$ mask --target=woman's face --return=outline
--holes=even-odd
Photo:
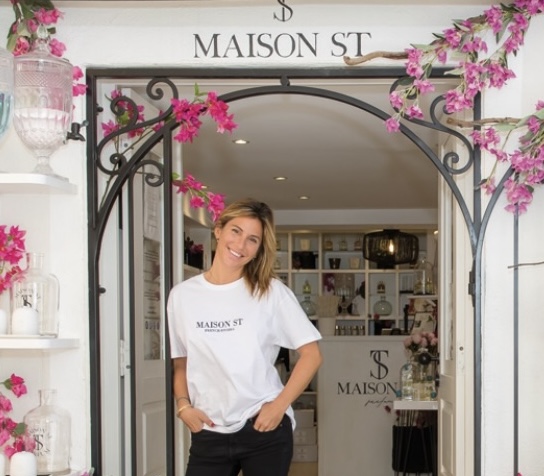
[[[249,217],[237,217],[226,223],[223,228],[215,228],[215,234],[217,241],[216,256],[222,264],[231,267],[242,269],[250,261],[257,256],[262,243],[263,228],[261,222],[257,218]]]

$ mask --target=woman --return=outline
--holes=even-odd
[[[214,228],[217,245],[212,267],[204,273],[176,285],[170,293],[168,305],[169,328],[174,371],[173,384],[177,407],[177,415],[193,434],[186,476],[237,476],[241,469],[244,476],[287,476],[293,451],[294,414],[290,404],[305,390],[321,363],[321,355],[317,342],[321,336],[305,315],[293,292],[274,276],[275,234],[272,211],[266,204],[246,198],[232,204],[223,211]],[[296,349],[299,357],[284,387],[274,366],[280,347]]]

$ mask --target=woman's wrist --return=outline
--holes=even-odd
[[[189,403],[191,403],[190,398],[186,396],[180,396],[175,398],[176,404],[177,406],[181,400],[184,400],[188,402]]]
[[[189,403],[188,403],[178,408],[177,413],[176,411],[177,416],[181,416],[182,412],[187,409],[190,408],[192,408],[192,405]]]

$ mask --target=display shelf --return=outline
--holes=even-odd
[[[77,191],[77,186],[63,179],[47,175],[32,173],[12,173],[0,172],[0,193],[19,194],[56,193],[75,194]]]
[[[0,349],[23,350],[52,350],[71,349],[79,347],[79,338],[61,338],[33,336],[4,335],[0,337]]]
[[[318,296],[336,293],[342,295],[355,296],[358,315],[341,316],[337,314],[336,319],[363,320],[367,333],[379,332],[372,323],[376,303],[384,296],[392,306],[391,314],[382,316],[386,330],[391,326],[402,330],[405,325],[404,312],[411,299],[423,298],[436,302],[437,295],[413,295],[414,271],[408,264],[385,269],[377,268],[375,263],[365,260],[360,249],[365,232],[315,231],[287,231],[279,229],[277,235],[282,247],[276,254],[276,272],[281,274],[282,279],[293,291],[299,301],[303,300],[302,288],[305,280],[309,281],[312,291],[312,300],[316,302]],[[302,264],[293,260],[293,255],[303,252],[315,256],[315,268],[313,258]],[[421,253],[427,253],[427,238],[433,232],[429,230],[419,234]],[[334,264],[333,259],[339,260]]]
[[[428,401],[404,400],[395,400],[393,403],[393,409],[396,410],[438,410],[438,401],[434,400]]]

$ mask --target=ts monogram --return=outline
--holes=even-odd
[[[372,359],[376,364],[377,368],[375,371],[371,369],[370,373],[371,377],[381,380],[387,377],[389,371],[387,366],[382,362],[382,357],[389,357],[389,352],[385,350],[371,350],[370,353]]]
[[[237,327],[242,325],[243,321],[243,318],[237,318],[237,319],[218,321],[200,321],[196,323],[197,329],[204,329],[205,332],[219,332],[230,331]]]
[[[277,1],[281,6],[281,16],[277,16],[275,12],[272,17],[277,20],[282,22],[286,22],[290,20],[293,16],[293,12],[292,8],[287,5],[285,0],[277,0]]]

